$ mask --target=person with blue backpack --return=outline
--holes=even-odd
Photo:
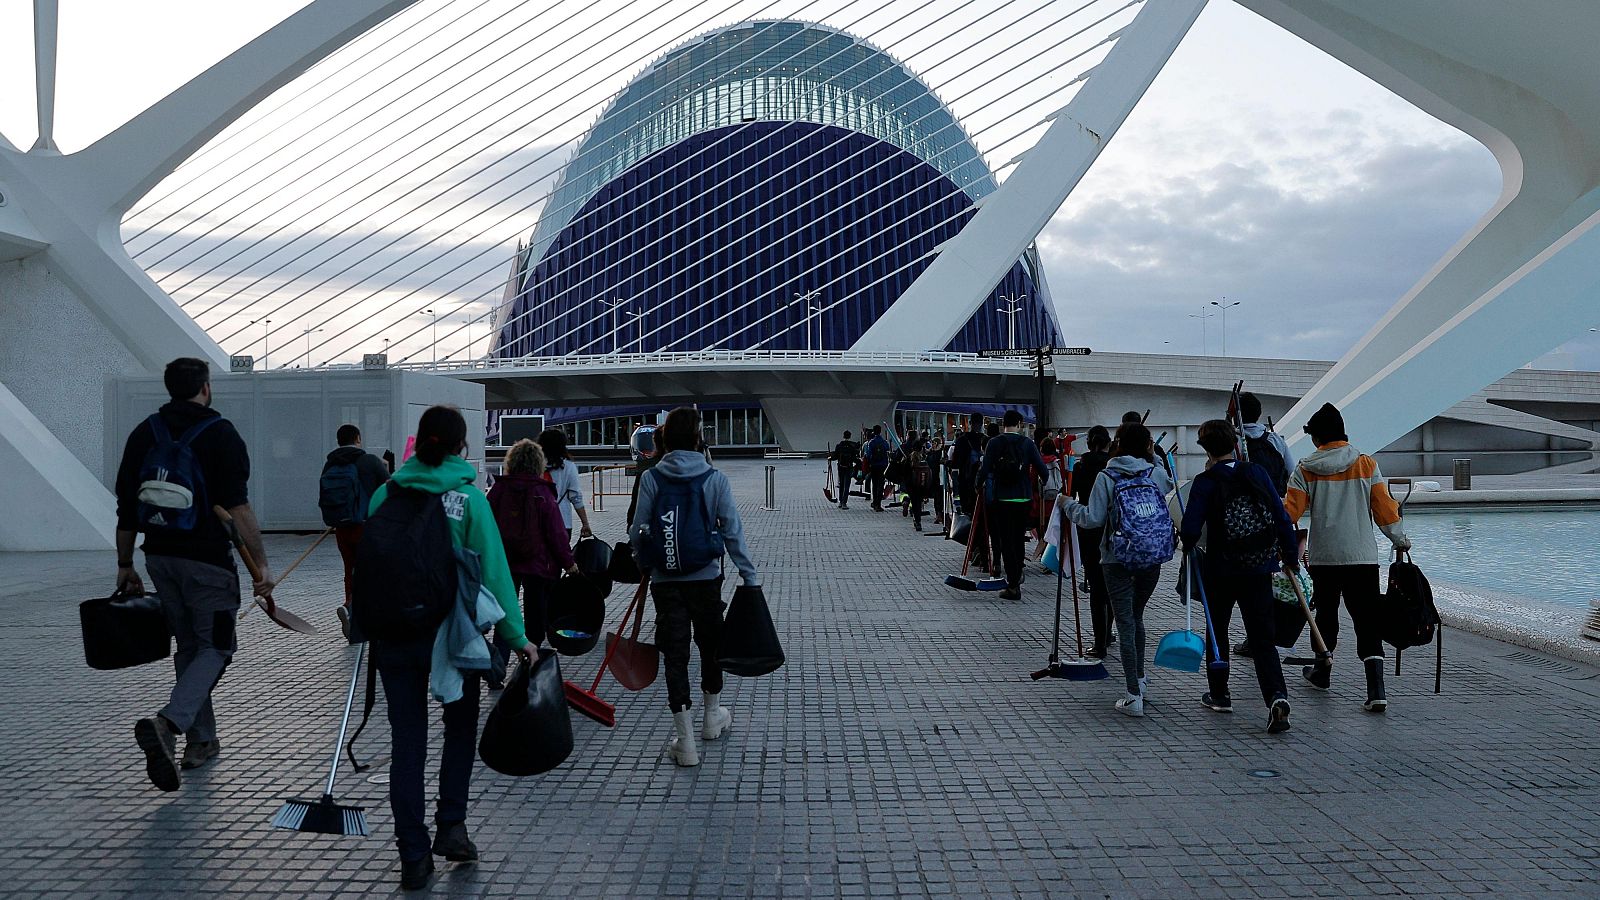
[[[678,766],[698,766],[699,756],[693,728],[688,671],[690,636],[700,651],[702,699],[701,739],[715,741],[731,726],[731,713],[719,704],[724,677],[719,661],[723,627],[722,556],[730,555],[746,588],[759,588],[760,580],[746,544],[730,484],[698,449],[701,439],[699,412],[691,408],[681,407],[670,412],[656,436],[664,451],[657,465],[638,477],[638,503],[628,533],[640,568],[647,571],[657,615],[656,642],[662,654],[675,734],[663,750]]]
[[[864,463],[868,472],[868,488],[872,511],[883,512],[882,501],[885,489],[886,474],[890,464],[891,448],[889,442],[883,437],[881,425],[874,425],[871,430],[871,436],[862,449]]]
[[[274,584],[248,495],[250,464],[247,448],[234,426],[213,409],[208,363],[200,359],[179,358],[166,365],[163,380],[171,400],[133,429],[128,437],[115,481],[116,507],[117,591],[144,594],[144,586],[134,566],[135,542],[142,533],[146,567],[175,641],[176,680],[165,707],[135,723],[135,740],[145,755],[147,777],[162,791],[177,791],[181,785],[181,771],[201,767],[221,750],[211,696],[237,651],[235,626],[241,602],[240,586],[229,537],[212,509],[221,506],[231,514],[245,546],[259,564],[261,579],[252,586],[256,596],[269,596]],[[181,764],[176,755],[176,735],[187,738]]]
[[[347,634],[354,562],[371,497],[389,477],[388,467],[382,459],[364,450],[361,432],[357,425],[345,423],[336,430],[337,448],[328,454],[319,481],[319,506],[324,524],[332,528],[343,564],[344,578],[344,603],[337,611],[342,627]]]
[[[1165,498],[1173,486],[1165,470],[1149,460],[1154,442],[1144,424],[1124,421],[1115,434],[1117,453],[1094,480],[1087,504],[1063,494],[1059,501],[1065,515],[1080,529],[1103,529],[1100,548],[1101,570],[1116,619],[1126,694],[1114,704],[1117,710],[1133,717],[1143,717],[1147,685],[1144,672],[1145,646],[1144,610],[1160,579],[1161,567],[1175,555],[1174,522]]]

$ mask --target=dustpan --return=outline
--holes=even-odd
[[[1154,655],[1154,665],[1186,672],[1199,672],[1205,653],[1205,640],[1192,629],[1192,603],[1187,589],[1195,574],[1191,568],[1190,579],[1185,580],[1185,594],[1183,601],[1185,608],[1185,630],[1170,632],[1161,639]]]

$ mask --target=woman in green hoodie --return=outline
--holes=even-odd
[[[401,887],[411,890],[425,886],[434,869],[432,854],[454,862],[474,861],[478,855],[464,824],[475,749],[479,707],[479,679],[467,676],[460,699],[442,706],[445,729],[435,821],[437,832],[431,843],[424,819],[425,801],[423,774],[427,750],[429,682],[433,635],[415,641],[373,641],[372,654],[383,682],[392,738],[390,796],[401,863]],[[495,597],[505,614],[496,627],[497,635],[525,658],[532,654],[497,524],[485,495],[475,485],[476,469],[460,456],[466,446],[466,422],[455,407],[435,406],[424,412],[417,427],[415,454],[372,496],[370,511],[377,512],[394,485],[440,496],[453,544],[476,552],[481,560],[483,586]]]

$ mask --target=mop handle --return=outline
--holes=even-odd
[[[1186,614],[1186,631],[1192,632],[1192,587],[1189,582],[1193,579],[1195,573],[1192,566],[1189,566],[1189,578],[1184,581],[1183,601]],[[1180,509],[1180,518],[1186,518],[1186,513],[1180,487],[1175,481],[1174,493]],[[1174,479],[1178,476],[1173,452],[1169,449],[1165,451],[1169,467],[1172,471]]]
[[[331,525],[296,559],[278,576],[274,586],[280,585],[310,554],[334,529]]]
[[[334,746],[330,771],[324,793],[328,796],[332,794],[351,713],[365,651],[366,642],[357,644],[358,651],[350,680],[345,707],[337,741]]]
[[[1067,550],[1068,561],[1064,565],[1058,552],[1058,567],[1063,573],[1069,564],[1074,574],[1071,587],[1074,603],[1075,636],[1079,660],[1084,658],[1081,621],[1081,608],[1078,589],[1074,533],[1067,530],[1076,528],[1070,518],[1062,514],[1061,519],[1060,540]],[[1075,468],[1069,454],[1066,475],[1061,496],[1071,497]]]
[[[1193,555],[1186,555],[1189,567],[1190,579],[1198,593],[1206,623],[1208,642],[1212,652],[1213,660],[1222,661],[1210,615],[1203,584],[1200,579],[1199,567],[1194,563]]]
[[[649,581],[648,575],[642,579],[633,599],[625,609],[625,613],[617,628],[617,641],[611,642],[591,686],[589,693],[593,694],[597,690],[605,672],[616,650],[621,644],[623,631],[626,627],[629,619],[637,606],[641,609],[639,613],[642,618],[642,603]]]
[[[965,577],[968,572],[978,532],[982,508],[982,503],[976,499],[976,491],[974,491],[975,503],[975,509],[971,512],[963,563],[960,574]]]

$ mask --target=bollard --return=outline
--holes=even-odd
[[[1471,491],[1471,473],[1470,469],[1471,459],[1453,459],[1453,490],[1462,491]]]
[[[765,511],[776,511],[778,508],[776,500],[776,487],[775,466],[768,464],[765,468],[765,502],[760,508]]]

